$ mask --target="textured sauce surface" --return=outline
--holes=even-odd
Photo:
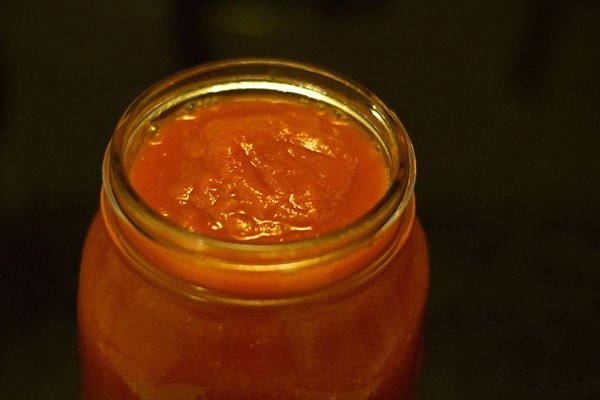
[[[131,184],[146,203],[165,217],[191,231],[229,241],[277,242],[298,240],[334,230],[350,223],[371,210],[384,195],[390,184],[385,159],[365,132],[347,118],[310,104],[269,99],[228,99],[201,106],[190,104],[167,117],[148,126],[148,137],[136,155],[130,171]]]

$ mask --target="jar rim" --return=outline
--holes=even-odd
[[[395,114],[372,92],[356,82],[313,65],[280,59],[245,58],[212,62],[190,68],[168,76],[150,87],[134,100],[120,119],[105,154],[103,169],[104,191],[110,205],[120,220],[124,220],[153,240],[162,240],[165,244],[190,252],[205,251],[209,249],[225,250],[243,254],[262,255],[261,260],[266,261],[270,254],[279,254],[283,251],[290,254],[315,250],[353,244],[375,234],[398,219],[407,207],[412,198],[416,174],[416,163],[412,144],[404,127]],[[252,89],[258,89],[278,94],[282,90],[290,91],[294,95],[307,97],[344,107],[344,111],[353,113],[384,130],[395,143],[396,150],[390,156],[396,164],[390,166],[390,187],[374,208],[349,224],[337,229],[318,235],[294,241],[270,243],[255,243],[223,240],[189,231],[164,217],[144,202],[133,188],[128,178],[125,155],[131,143],[130,135],[142,122],[161,110],[172,108],[194,96]],[[239,263],[238,268],[256,270],[256,265],[249,266]],[[284,264],[270,268],[286,269]],[[182,97],[181,92],[187,93],[187,97]]]

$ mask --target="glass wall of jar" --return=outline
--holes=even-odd
[[[355,83],[312,66],[285,61],[257,59],[213,63],[187,70],[161,81],[140,96],[120,119],[105,156],[100,209],[89,230],[81,265],[78,308],[84,399],[303,399],[408,399],[420,360],[423,318],[428,284],[428,258],[424,235],[415,213],[414,184],[416,167],[412,144],[397,117],[372,93]],[[322,234],[288,242],[252,243],[219,239],[194,232],[174,223],[146,203],[132,185],[129,174],[134,157],[162,125],[199,107],[233,98],[279,98],[313,106],[316,112],[324,112],[359,125],[385,159],[390,185],[376,207],[345,226]]]

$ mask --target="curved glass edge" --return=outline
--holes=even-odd
[[[209,256],[214,250],[257,255],[256,259],[263,263],[282,258],[282,252],[292,259],[296,257],[307,258],[330,250],[356,246],[359,242],[377,235],[400,218],[412,198],[416,172],[416,163],[412,144],[402,124],[393,112],[375,95],[360,85],[314,66],[281,60],[244,59],[206,64],[177,73],[159,82],[140,95],[125,112],[118,124],[106,152],[103,167],[104,190],[110,207],[114,210],[119,220],[124,221],[153,240],[188,253],[201,253]],[[390,164],[390,189],[374,209],[348,226],[315,237],[292,242],[269,244],[259,244],[225,241],[190,232],[167,220],[151,208],[136,194],[127,178],[127,155],[132,146],[133,133],[146,121],[152,120],[164,112],[190,100],[207,95],[230,93],[243,93],[250,90],[278,94],[284,93],[325,103],[342,110],[363,125],[380,143]],[[272,267],[285,269],[285,264]],[[250,271],[256,266],[248,265]]]

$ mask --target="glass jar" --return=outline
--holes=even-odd
[[[91,225],[84,248],[80,276],[78,308],[84,399],[261,399],[337,399],[409,399],[420,357],[423,317],[428,285],[428,258],[424,234],[415,215],[414,183],[415,159],[411,143],[399,120],[377,97],[359,85],[312,66],[283,61],[258,59],[229,61],[204,65],[176,74],[150,88],[129,107],[117,125],[104,160],[100,210]],[[362,126],[385,157],[391,179],[387,193],[374,210],[345,227],[323,235],[288,243],[260,244],[227,242],[193,233],[170,222],[145,204],[133,189],[127,175],[133,158],[158,121],[190,102],[209,102],[217,96],[263,95],[278,95],[327,107]]]

